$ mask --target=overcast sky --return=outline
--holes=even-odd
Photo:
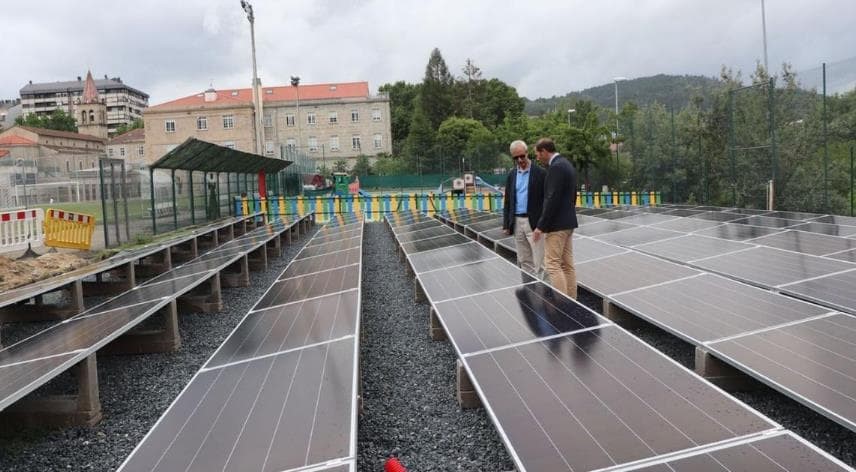
[[[431,49],[438,46],[453,74],[460,75],[465,58],[472,58],[487,78],[498,77],[529,98],[547,97],[610,82],[617,76],[636,78],[659,73],[717,75],[723,64],[748,74],[763,56],[760,0],[556,0],[552,1],[462,0],[289,0],[252,0],[256,16],[256,37],[259,74],[264,85],[288,85],[290,75],[299,75],[304,83],[368,81],[373,92],[383,83],[399,80],[420,82]],[[36,82],[71,80],[91,69],[95,77],[120,76],[124,82],[151,95],[150,105],[203,91],[211,84],[216,88],[248,87],[252,76],[249,26],[238,0],[61,0],[3,0],[0,10],[0,58],[0,98],[15,98],[29,80]],[[766,0],[769,62],[773,68],[788,60],[798,71],[856,56],[856,0]]]

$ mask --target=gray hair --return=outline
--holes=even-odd
[[[515,140],[510,144],[509,149],[510,153],[514,154],[513,153],[516,148],[521,148],[528,151],[528,147],[526,143],[522,140]]]

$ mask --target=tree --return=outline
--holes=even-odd
[[[399,81],[392,84],[385,84],[379,88],[379,92],[388,94],[390,101],[390,105],[392,136],[392,147],[394,155],[399,155],[403,152],[405,143],[409,133],[409,129],[414,107],[414,99],[418,96],[421,86],[418,84],[410,84],[403,81]]]
[[[462,83],[464,93],[458,100],[461,105],[461,115],[473,119],[475,116],[477,90],[483,82],[482,77],[481,70],[477,67],[472,59],[467,58],[463,70],[464,77]]]
[[[379,154],[374,166],[374,172],[378,175],[384,176],[404,174],[408,172],[408,167],[406,162],[402,157],[386,154]]]
[[[336,172],[347,172],[348,168],[347,164],[347,160],[341,159],[336,161],[335,161],[333,165],[333,171]]]
[[[361,176],[372,175],[372,168],[370,162],[369,157],[365,155],[359,155],[354,166],[351,170],[351,175],[356,176]]]
[[[442,123],[437,134],[436,145],[441,154],[446,169],[479,170],[483,164],[492,167],[498,154],[496,140],[493,134],[481,123],[477,120],[466,118],[450,117]],[[467,168],[461,169],[462,166]]]
[[[16,117],[15,123],[19,125],[45,129],[49,129],[74,132],[78,131],[74,118],[63,110],[57,107],[50,115],[44,115],[40,116],[33,113],[23,116]]]
[[[123,124],[117,127],[116,131],[116,135],[120,135],[132,130],[144,128],[144,122],[142,118],[138,118],[127,124]]]
[[[427,117],[432,129],[438,129],[440,124],[453,113],[453,89],[454,81],[438,48],[434,48],[431,53],[426,67],[419,97],[423,111]]]
[[[435,159],[434,148],[435,133],[426,114],[423,112],[422,103],[419,97],[414,100],[415,105],[411,121],[409,128],[409,132],[405,146],[405,153],[411,168],[415,168],[418,159],[424,172],[433,172],[440,171],[443,167],[442,162]]]
[[[517,93],[516,89],[495,78],[487,81],[481,88],[481,92],[477,97],[477,103],[476,118],[484,124],[487,128],[493,129],[503,122],[506,116],[515,116],[523,113],[524,103]]]

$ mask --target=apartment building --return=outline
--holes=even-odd
[[[111,139],[107,142],[107,157],[111,158],[122,159],[126,161],[126,168],[138,168],[145,165],[147,162],[145,158],[145,130],[141,128],[137,128],[117,136]]]
[[[40,115],[47,115],[60,108],[74,116],[75,107],[83,97],[85,82],[83,78],[78,75],[77,80],[56,82],[35,83],[31,81],[20,90],[22,112],[24,116],[33,113]],[[124,83],[120,77],[109,78],[105,75],[103,79],[94,80],[98,94],[106,106],[106,115],[108,132],[111,136],[115,134],[118,127],[122,125],[127,125],[137,119],[142,118],[142,112],[148,105],[149,95]]]
[[[316,161],[316,167],[325,164],[330,168],[336,161],[345,160],[351,168],[359,155],[375,156],[380,153],[391,153],[391,127],[389,98],[385,95],[370,95],[368,82],[262,87],[264,142],[261,147],[263,154],[270,157],[281,157],[281,149],[291,149],[305,153]],[[255,131],[252,89],[218,90],[210,89],[205,92],[151,107],[145,111],[146,146],[145,155],[149,162],[154,161],[189,137],[193,137],[248,152],[255,152]]]

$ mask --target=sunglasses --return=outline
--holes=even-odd
[[[513,161],[514,160],[517,160],[522,159],[527,157],[527,155],[519,155],[515,156],[512,156]]]

